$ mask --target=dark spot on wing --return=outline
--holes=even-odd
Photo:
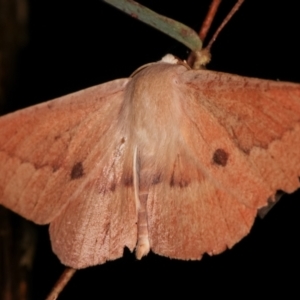
[[[188,186],[190,182],[190,180],[187,180],[181,177],[182,178],[176,178],[174,174],[174,172],[171,177],[170,184],[171,187],[178,186],[181,188],[184,188]]]
[[[121,140],[121,144],[122,144],[126,141],[125,140],[124,136]]]
[[[156,185],[157,184],[161,182],[161,174],[159,173],[160,174],[155,174],[152,179],[152,184]]]
[[[110,189],[110,191],[114,192],[116,188],[116,182],[112,182],[109,189]]]
[[[170,181],[170,187],[178,186],[181,188],[187,187],[191,181],[190,178],[186,177],[187,176],[184,171],[185,170],[181,170],[180,166],[183,164],[179,162],[181,158],[180,155],[177,155],[177,159],[174,163],[172,175]]]
[[[84,174],[84,170],[81,162],[79,162],[75,164],[72,169],[70,176],[72,180],[77,179],[83,176]]]
[[[60,166],[56,164],[55,163],[52,167],[52,172],[55,173],[58,169],[59,171],[59,168]]]
[[[178,184],[180,187],[181,188],[187,187],[189,184],[190,183],[186,180],[182,178],[181,178],[179,182],[178,183]]]
[[[213,162],[218,165],[225,167],[227,163],[228,157],[229,156],[227,152],[226,154],[226,151],[222,149],[218,149],[214,152],[213,157]]]
[[[173,171],[170,181],[170,185],[172,188],[175,184],[174,176],[174,172]]]
[[[132,186],[133,184],[133,179],[132,175],[125,175],[123,179],[123,182],[125,186]]]

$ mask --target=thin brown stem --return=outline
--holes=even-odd
[[[224,27],[232,17],[242,4],[245,1],[243,0],[238,0],[234,6],[223,21],[219,27],[216,31],[212,38],[205,49],[210,50],[211,47],[213,43],[216,39],[218,35]]]
[[[209,8],[209,10],[206,16],[199,32],[199,36],[202,41],[205,39],[213,21],[219,6],[222,0],[213,0]]]
[[[76,271],[76,269],[70,268],[66,268],[54,286],[52,290],[46,299],[47,300],[56,300],[58,297],[60,293],[64,288],[66,285],[70,280]]]

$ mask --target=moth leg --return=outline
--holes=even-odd
[[[138,217],[137,226],[137,244],[135,253],[137,259],[141,259],[141,258],[149,253],[150,249],[149,234],[148,229],[147,212],[147,208],[146,210],[147,204],[148,192],[140,190],[139,181],[139,171],[137,157],[137,146],[134,152],[133,167],[133,171],[134,191]]]

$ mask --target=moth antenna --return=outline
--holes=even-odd
[[[199,32],[199,36],[202,41],[205,39],[213,21],[219,6],[221,2],[221,0],[213,0],[209,8],[209,10],[207,14]]]
[[[133,177],[134,191],[135,199],[137,210],[137,218],[138,216],[137,225],[137,242],[135,254],[137,259],[141,259],[144,256],[148,254],[150,250],[149,233],[148,229],[147,210],[147,205],[148,191],[140,191],[139,182],[139,175],[138,156],[137,145],[134,150],[133,165]]]
[[[69,268],[65,268],[64,272],[62,274],[58,280],[55,284],[50,293],[47,297],[46,300],[56,300],[61,292],[72,277],[75,274],[76,270],[77,269]]]
[[[212,45],[221,31],[229,21],[236,12],[240,7],[244,1],[245,0],[238,0],[231,10],[225,18],[221,24],[216,31],[206,47],[204,48],[208,49],[209,52]]]

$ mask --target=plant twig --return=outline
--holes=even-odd
[[[214,42],[221,31],[228,22],[240,7],[244,1],[245,0],[238,0],[231,10],[225,18],[219,27],[216,31],[208,44],[206,48],[209,52],[213,43]]]
[[[192,51],[189,56],[187,60],[188,65],[193,69],[200,69],[205,68],[206,65],[210,62],[211,58],[210,49],[213,43],[216,39],[218,35],[224,27],[232,17],[242,4],[245,0],[238,0],[216,31],[207,46],[199,51]],[[208,25],[203,24],[201,31],[203,30],[204,31],[204,35],[206,35],[210,25],[213,19],[212,19],[215,15],[218,5],[219,4],[217,0],[213,0],[213,2],[208,13],[205,21],[207,21]]]
[[[70,268],[66,268],[54,286],[52,290],[46,299],[47,300],[56,300],[60,293],[64,288],[66,285],[70,280],[76,271],[76,269]]]
[[[206,16],[199,32],[199,36],[202,41],[205,39],[213,21],[219,6],[222,0],[213,0],[209,8],[209,10]]]

